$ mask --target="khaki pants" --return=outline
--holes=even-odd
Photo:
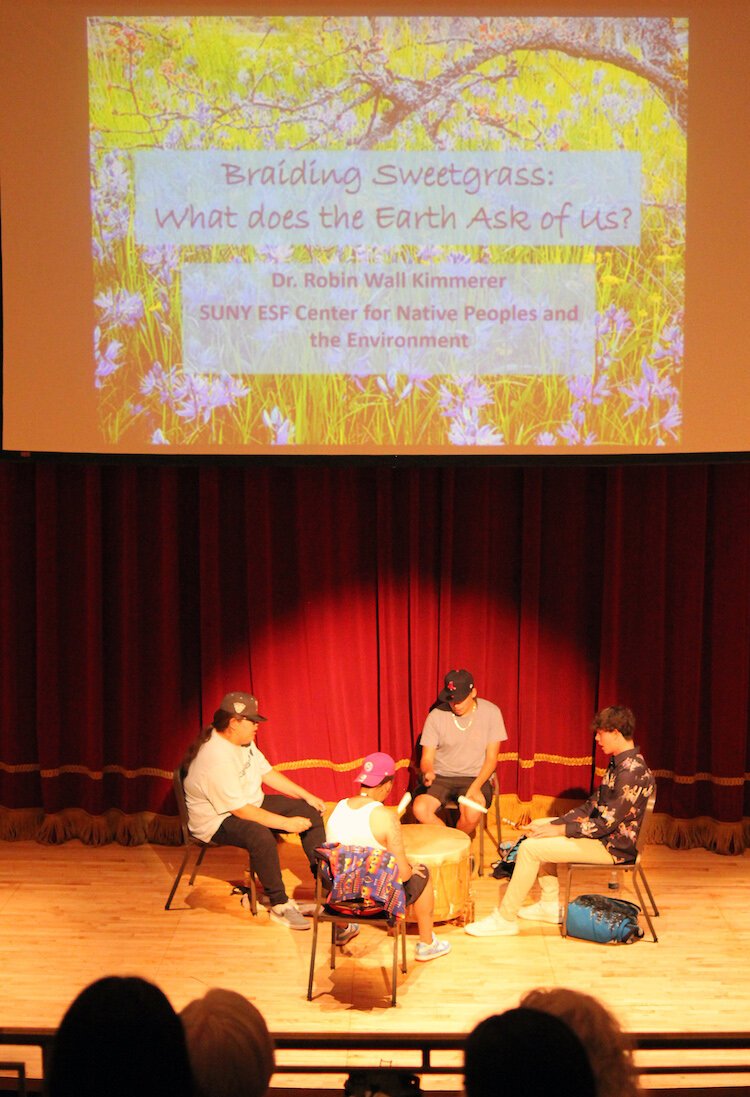
[[[602,865],[615,865],[614,860],[600,840],[587,838],[572,838],[562,836],[545,838],[527,838],[520,846],[512,875],[499,908],[501,916],[510,921],[517,919],[518,910],[538,877],[542,902],[558,903],[559,888],[556,865],[561,863],[580,862]]]

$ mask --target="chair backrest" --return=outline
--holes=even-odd
[[[189,830],[189,819],[183,783],[183,774],[180,766],[173,771],[173,786],[175,798],[177,804],[183,840],[186,845],[194,840]]]
[[[652,792],[649,797],[636,840],[636,858],[639,859],[642,848],[645,844],[649,828],[650,820],[654,810],[656,799],[656,785],[654,784]]]

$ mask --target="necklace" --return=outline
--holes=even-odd
[[[457,729],[463,731],[467,731],[471,728],[477,708],[477,704],[475,700],[472,709],[472,714],[467,725],[462,725],[454,713],[452,712],[452,716],[453,722]]]

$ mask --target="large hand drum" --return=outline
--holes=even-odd
[[[471,842],[467,834],[452,828],[427,824],[408,824],[401,827],[407,857],[413,863],[422,863],[428,867],[435,900],[433,921],[467,920],[469,911],[470,854]],[[411,906],[407,911],[407,921],[415,921]]]

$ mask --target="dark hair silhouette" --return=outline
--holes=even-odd
[[[631,709],[620,705],[615,705],[603,709],[596,713],[590,728],[595,732],[600,729],[607,730],[619,730],[625,739],[633,740],[635,730],[635,718]]]
[[[219,709],[215,711],[212,724],[202,728],[196,737],[187,747],[180,766],[183,776],[186,776],[190,766],[201,748],[208,740],[214,730],[222,731],[226,730],[233,715]]]
[[[61,1022],[53,1044],[48,1090],[50,1097],[151,1097],[191,1097],[192,1079],[184,1032],[180,1019],[164,994],[158,987],[138,977],[104,977],[86,987],[70,1005]]]
[[[494,1097],[499,1092],[522,1094],[527,1097],[595,1097],[596,1089],[593,1074],[585,1051],[579,1039],[563,1021],[552,1015],[534,1009],[516,1008],[488,1018],[478,1024],[468,1037],[465,1046],[465,1088],[467,1097]]]

